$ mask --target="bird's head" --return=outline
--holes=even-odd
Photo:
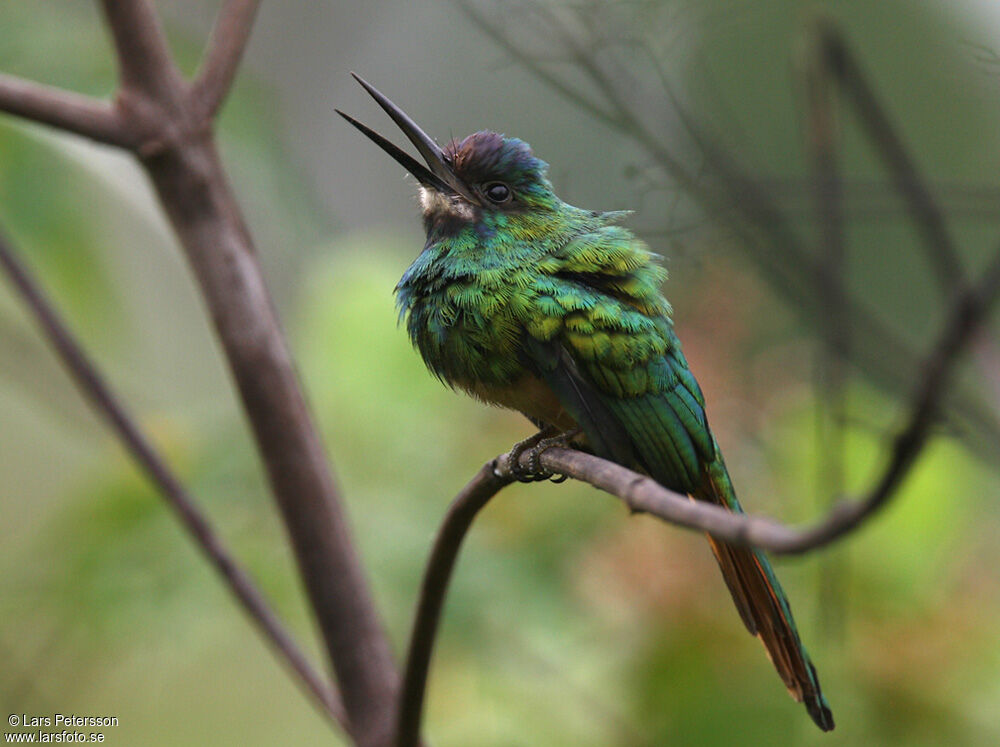
[[[400,128],[424,159],[426,166],[362,123],[338,110],[339,114],[377,144],[412,174],[420,184],[421,209],[428,227],[445,224],[459,227],[464,224],[508,218],[520,215],[554,210],[561,204],[547,178],[547,164],[533,155],[528,143],[490,131],[480,131],[460,140],[452,140],[443,149],[426,134],[397,106],[366,81],[355,75],[357,81],[369,92]]]

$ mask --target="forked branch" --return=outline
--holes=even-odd
[[[85,398],[118,437],[124,447],[157,488],[182,525],[278,655],[297,677],[326,714],[342,727],[346,729],[346,716],[338,695],[313,667],[272,610],[250,577],[229,552],[197,505],[96,367],[47,297],[40,285],[18,258],[4,235],[0,232],[0,268],[6,275]]]
[[[229,0],[222,9],[194,87],[184,79],[175,62],[151,0],[101,0],[116,52],[120,83],[112,106],[8,78],[0,79],[0,109],[133,150],[140,159],[194,272],[240,395],[285,526],[342,695],[346,727],[354,741],[364,747],[383,747],[392,728],[398,677],[351,535],[325,451],[302,392],[285,337],[258,263],[251,236],[224,171],[215,145],[212,118],[229,88],[252,25],[256,2]]]

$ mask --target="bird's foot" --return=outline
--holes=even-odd
[[[567,448],[571,439],[580,433],[580,429],[575,429],[564,432],[558,432],[554,427],[548,427],[540,431],[529,438],[515,444],[508,456],[508,468],[512,476],[518,481],[527,483],[550,480],[555,483],[561,483],[567,479],[567,475],[556,475],[542,467],[540,461],[541,455],[548,449],[556,447]],[[530,449],[527,468],[521,465],[520,458],[525,451]]]
[[[534,482],[540,479],[547,479],[547,477],[540,478],[529,469],[522,467],[520,463],[520,457],[526,450],[534,448],[542,441],[556,432],[553,427],[546,427],[529,437],[514,444],[509,453],[507,459],[508,469],[512,477],[518,481],[526,483]]]

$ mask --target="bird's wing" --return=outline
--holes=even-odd
[[[534,322],[525,326],[527,362],[579,422],[596,453],[623,464],[640,468],[666,487],[741,512],[721,455],[706,421],[703,395],[685,360],[661,296],[647,291],[650,277],[642,277],[642,263],[622,274],[611,271],[610,261],[603,264],[590,261],[585,266],[551,273],[538,283]],[[761,639],[792,696],[805,703],[812,718],[824,731],[833,728],[833,718],[821,692],[816,672],[798,636],[787,600],[765,556],[759,551],[728,545],[709,538],[738,611],[749,631]]]
[[[582,374],[571,352],[557,338],[545,341],[527,335],[525,341],[526,362],[555,394],[560,403],[585,433],[589,445],[598,455],[622,464],[631,464],[635,462],[635,455],[626,429],[612,408],[590,380]]]
[[[701,391],[687,366],[667,314],[668,307],[655,286],[660,277],[649,265],[630,266],[627,254],[614,269],[591,262],[585,265],[564,263],[560,271],[543,276],[537,282],[533,317],[525,326],[525,362],[552,389],[564,407],[576,417],[596,453],[629,466],[637,466],[668,487],[690,493],[700,480],[702,465],[713,460],[716,448],[707,424]]]
[[[595,452],[616,462],[641,469],[668,488],[741,512],[720,453],[708,426],[701,390],[690,372],[667,318],[640,315],[619,299],[606,296],[591,286],[566,287],[579,281],[562,278],[559,292],[565,302],[576,296],[584,300],[564,317],[560,330],[544,341],[528,333],[525,349],[534,372],[545,381],[583,429]],[[833,717],[820,689],[817,674],[799,638],[787,599],[765,556],[759,551],[729,545],[708,537],[735,604],[747,629],[761,639],[791,695],[804,703],[815,722],[825,731],[833,728]]]

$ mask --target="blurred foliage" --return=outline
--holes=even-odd
[[[703,539],[628,513],[600,493],[580,485],[511,486],[487,508],[464,550],[449,600],[429,689],[428,735],[441,745],[880,744],[993,744],[1000,741],[1000,594],[996,472],[957,439],[941,438],[930,448],[891,509],[854,537],[821,555],[777,564],[839,726],[823,736],[786,694],[761,649],[742,629]],[[4,283],[0,285],[0,702],[16,713],[74,712],[118,716],[122,724],[105,735],[121,744],[328,744],[331,733],[272,657],[145,481],[82,403]],[[488,409],[449,391],[428,375],[397,324],[391,287],[423,242],[411,210],[364,229],[344,205],[381,204],[409,187],[380,180],[381,157],[344,128],[329,142],[371,161],[372,174],[345,167],[326,190],[309,174],[331,121],[295,121],[272,77],[281,55],[255,58],[253,45],[247,68],[221,119],[222,147],[279,299],[309,396],[320,420],[376,595],[397,650],[403,649],[424,558],[446,504],[477,467],[531,430],[520,416]],[[143,181],[130,165],[100,149],[6,120],[0,121],[0,223],[276,607],[319,662],[313,627],[253,450],[195,293]],[[540,96],[527,121],[544,119],[588,159],[553,163],[553,175],[596,208],[642,207],[634,223],[671,256],[669,287],[686,353],[705,390],[715,428],[747,509],[798,521],[814,516],[829,496],[815,484],[824,458],[816,442],[815,328],[776,288],[764,265],[710,229],[671,190],[650,189],[639,153],[610,166],[595,160],[619,147],[610,130],[590,130],[562,100]],[[966,54],[978,30],[960,17],[909,2],[831,4],[922,164],[934,178],[957,225],[970,267],[980,267],[995,226],[961,184],[996,179],[996,76]],[[607,27],[644,20],[665,53],[729,143],[754,170],[793,184],[782,204],[799,230],[813,231],[802,197],[801,117],[791,59],[805,18],[798,3],[618,3]],[[938,292],[895,200],[882,193],[851,203],[849,285],[900,335],[915,345],[930,340],[940,319]],[[48,2],[0,7],[0,69],[102,96],[110,90],[114,71],[97,16],[90,4]],[[412,44],[433,55],[443,46],[489,49],[467,65],[462,95],[443,87],[455,70],[429,67],[421,88],[398,98],[422,122],[421,98],[455,110],[510,95],[512,72],[469,20],[417,4],[426,24]],[[881,461],[886,430],[896,423],[899,393],[861,376],[849,383],[845,455],[847,488],[862,489]],[[378,61],[392,47],[400,60],[420,59],[412,48],[390,44],[374,9],[347,50],[316,78]],[[265,3],[257,38],[291,58],[310,41],[274,31],[296,8]],[[845,121],[848,173],[865,180],[879,173],[869,149]],[[176,18],[170,29],[187,71],[195,67],[200,36]],[[997,373],[979,358],[966,374],[968,389],[993,406],[986,383]],[[825,594],[830,562],[840,573],[835,595]],[[704,230],[658,233],[691,219]],[[204,12],[215,4],[188,0],[183,9]],[[393,95],[403,84],[372,78]]]

